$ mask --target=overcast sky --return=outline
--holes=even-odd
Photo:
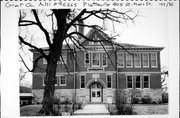
[[[107,33],[110,35],[114,36],[114,35],[118,34],[120,35],[116,37],[116,40],[117,42],[134,44],[141,45],[153,46],[164,47],[164,48],[161,52],[161,67],[164,66],[168,69],[168,47],[169,43],[168,38],[168,26],[167,9],[144,9],[140,8],[142,9],[134,9],[134,11],[139,11],[139,16],[134,20],[134,24],[130,22],[126,24],[118,24],[120,25],[115,24],[113,29],[111,24],[106,24],[108,29]],[[89,20],[85,22],[87,23],[94,24],[94,23],[98,23],[99,21],[92,19]],[[38,34],[34,36],[38,37],[38,39],[43,38],[43,34],[38,33]],[[30,77],[29,75],[27,80],[31,83],[32,79],[31,75]],[[108,28],[108,25],[110,25],[110,28]],[[34,33],[38,32],[36,31],[36,29]],[[88,31],[84,32],[87,33],[87,32]]]

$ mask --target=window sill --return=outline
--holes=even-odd
[[[151,68],[158,68],[158,66],[151,66]]]
[[[85,88],[79,88],[83,90],[83,89],[87,89]]]

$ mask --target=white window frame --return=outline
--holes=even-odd
[[[66,76],[58,76],[59,84],[59,86],[66,86],[67,81],[66,80]],[[61,78],[64,77],[65,79],[65,84],[61,84]]]
[[[158,67],[158,63],[157,58],[158,60],[157,55],[158,57],[157,53],[152,53],[150,54],[151,56],[151,67],[154,68]],[[152,55],[156,54],[154,55],[156,55],[156,61],[155,59],[156,62],[156,66],[152,66]]]
[[[80,89],[85,89],[86,87],[86,75],[80,75],[80,85]],[[84,76],[84,88],[81,88],[81,83],[82,85],[81,81],[82,83],[82,78],[81,77]]]
[[[133,55],[129,54],[126,53],[126,68],[132,68],[133,66]],[[127,61],[130,61],[128,60],[127,59],[127,55],[129,55],[130,56],[131,66],[127,66]]]
[[[150,75],[143,75],[143,79],[142,77],[143,81],[143,89],[149,89],[150,87]],[[147,76],[148,78],[148,88],[145,88],[144,85],[144,77]]]
[[[134,67],[136,68],[140,68],[141,66],[141,54],[135,54],[134,53]],[[138,61],[139,61],[140,65],[139,66],[135,65],[136,63],[135,62]],[[135,58],[136,56],[137,55],[139,56],[139,60]]]
[[[58,86],[58,76],[56,76],[57,80],[57,84],[56,82],[55,86]]]
[[[85,52],[84,55],[84,63],[85,67],[89,67],[90,65],[90,53],[89,52]],[[86,54],[88,54],[89,61],[88,65],[86,62],[87,58],[86,60]]]
[[[113,84],[112,85],[112,80],[113,76],[111,74],[107,74],[109,75],[106,75],[106,81],[107,89],[111,89]],[[108,87],[108,81],[109,83],[108,79],[108,76],[112,77],[111,78],[111,82],[110,80],[111,83],[111,87]]]
[[[92,67],[100,67],[100,53],[98,52],[92,52],[91,55],[91,59],[92,65],[91,63]],[[99,55],[99,65],[94,65],[93,62],[93,54],[96,53]]]
[[[142,53],[142,66],[144,68],[149,68],[149,53]],[[143,63],[144,61],[144,57],[143,59],[144,56],[143,55],[147,55],[148,57],[148,65],[146,66],[145,67]]]
[[[135,89],[140,89],[142,88],[142,80],[140,75],[135,75],[135,85]],[[136,80],[137,78],[136,77],[139,76],[140,78],[140,87],[138,88],[136,86]]]
[[[107,67],[107,54],[105,53],[102,53],[102,67]],[[104,61],[103,55],[105,54],[105,57],[106,65],[103,65],[103,59]]]
[[[126,75],[126,88],[129,89],[133,89],[134,85],[133,87],[133,75]],[[131,76],[132,78],[132,88],[128,88],[128,76]]]
[[[45,75],[42,75],[42,86],[45,86]]]
[[[123,61],[125,60],[124,57],[125,59],[124,53],[118,53],[117,58],[118,67],[123,68],[125,66],[125,62]],[[121,66],[118,64],[120,63],[119,60],[123,62],[123,65]],[[121,60],[119,59],[119,55],[121,55],[123,60]]]
[[[47,61],[44,57],[43,60],[43,64],[47,64]]]

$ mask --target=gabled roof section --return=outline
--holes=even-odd
[[[20,93],[31,93],[31,91],[32,89],[28,87],[22,86],[20,86]]]
[[[91,29],[85,36],[91,39],[93,39],[97,36],[95,36],[97,33],[99,39],[100,37],[101,41],[102,39],[104,40],[103,45],[112,46],[116,48],[118,50],[143,50],[156,51],[160,51],[165,48],[163,47],[148,46],[144,45],[139,45],[124,43],[120,43],[113,41],[111,42],[114,44],[111,44],[107,41],[105,40],[110,40],[110,37],[105,33],[101,30],[97,29]],[[71,50],[75,48],[78,48],[73,44],[66,45],[68,44],[64,45],[63,45],[62,49],[65,50]],[[85,46],[87,45],[92,46],[87,42],[91,42],[83,38],[81,38],[80,41],[81,44]],[[43,47],[45,48],[41,48],[45,51],[49,51],[49,48],[47,47]],[[30,51],[35,52],[36,52],[36,50],[30,49]]]
[[[93,40],[97,39],[97,38],[104,41],[101,41],[105,44],[103,45],[108,45],[111,43],[108,44],[108,41],[105,41],[110,39],[110,37],[101,30],[97,29],[91,29],[85,36],[90,39]],[[85,39],[83,37],[80,41],[81,44],[84,45],[88,45],[87,41],[88,42],[92,42]]]
[[[138,50],[136,49],[143,50],[158,50],[160,51],[165,48],[163,47],[150,46],[142,45],[137,45],[133,44],[121,43],[114,42],[116,46],[117,49],[123,50],[123,48],[127,49],[128,50]]]
[[[63,45],[62,49],[64,50],[73,49],[75,47],[73,46],[75,45],[71,44],[66,45],[68,44],[64,45]],[[49,51],[49,47],[43,47],[41,48],[45,51]],[[28,49],[32,52],[36,52],[36,50],[32,49]]]

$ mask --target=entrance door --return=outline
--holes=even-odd
[[[91,102],[101,102],[102,95],[101,91],[102,87],[99,83],[95,83],[91,85]]]

